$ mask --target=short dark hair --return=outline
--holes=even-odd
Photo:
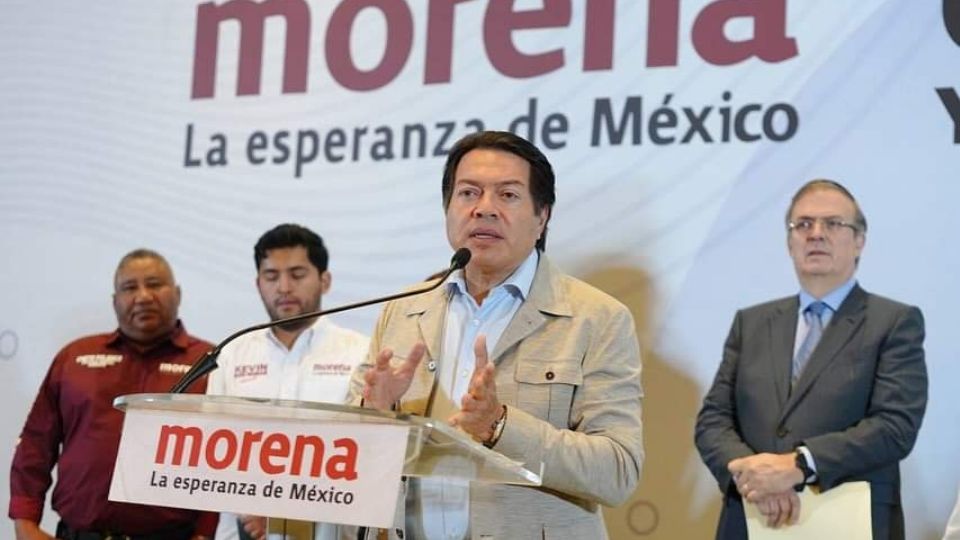
[[[807,193],[817,190],[833,190],[840,193],[851,201],[855,210],[854,220],[858,233],[863,234],[867,232],[867,221],[858,203],[850,191],[838,182],[830,179],[819,178],[807,182],[793,195],[791,202],[786,212],[785,221],[788,226],[791,219],[792,212],[798,200]]]
[[[547,227],[556,198],[555,187],[555,176],[551,164],[542,152],[530,142],[510,132],[502,131],[482,131],[462,138],[455,144],[448,155],[443,174],[442,185],[443,209],[447,209],[451,200],[456,170],[463,157],[474,149],[491,149],[507,152],[517,156],[528,162],[530,166],[529,187],[534,206],[534,210],[538,213],[547,208],[547,216],[542,233],[535,246],[540,252],[545,250]]]
[[[267,257],[270,250],[283,248],[302,247],[306,249],[309,261],[317,268],[320,273],[327,271],[329,255],[321,237],[309,229],[300,225],[287,223],[279,225],[269,230],[260,237],[254,248],[254,254],[256,269],[260,270],[261,262]]]

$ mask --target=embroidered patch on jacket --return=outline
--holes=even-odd
[[[328,363],[326,364],[314,364],[312,368],[312,374],[316,376],[324,375],[343,376],[349,376],[353,368],[351,365],[342,363]]]
[[[235,379],[263,376],[267,375],[268,368],[268,364],[252,364],[250,365],[241,365],[235,366],[233,375]]]
[[[88,355],[80,355],[75,358],[76,363],[92,368],[105,368],[120,363],[123,359],[123,355],[105,354],[92,354]]]
[[[159,370],[161,373],[174,374],[183,374],[187,372],[192,367],[188,364],[170,363],[161,363],[159,366]]]

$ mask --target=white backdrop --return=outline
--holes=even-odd
[[[753,0],[516,0],[516,10],[549,10],[550,28],[505,31],[504,0],[458,1],[445,19],[442,1],[272,0],[267,5],[301,8],[295,18],[266,18],[260,93],[237,96],[241,25],[234,19],[220,25],[213,97],[191,98],[199,10],[214,6],[186,0],[160,2],[0,0],[0,251],[0,372],[2,379],[0,437],[11,448],[49,361],[66,340],[115,327],[110,301],[112,271],[122,253],[145,245],[168,256],[185,294],[180,314],[191,332],[212,340],[265,317],[253,285],[252,246],[262,232],[280,222],[299,222],[321,233],[331,250],[334,285],[324,304],[331,306],[395,291],[445,266],[450,254],[443,232],[439,187],[443,158],[431,155],[451,124],[450,140],[483,126],[501,130],[536,107],[535,136],[558,172],[558,202],[550,228],[548,252],[561,266],[618,296],[634,311],[644,344],[647,458],[642,486],[631,502],[607,514],[615,538],[697,538],[711,535],[720,496],[692,447],[693,416],[719,362],[722,343],[736,308],[797,290],[786,249],[782,215],[795,188],[815,176],[840,180],[858,197],[871,225],[859,277],[866,289],[921,306],[927,319],[930,404],[917,446],[903,467],[909,538],[936,538],[941,531],[958,486],[958,403],[951,386],[960,378],[952,301],[958,298],[960,257],[950,244],[958,224],[960,154],[953,123],[934,88],[960,87],[960,48],[946,32],[941,1]],[[283,92],[283,65],[307,54],[306,91]],[[403,147],[404,127],[422,123],[427,135],[426,156]],[[337,318],[345,325],[368,333],[378,312],[373,307]],[[309,16],[309,45],[285,56],[285,36],[306,21]],[[356,71],[383,75],[370,89],[356,90],[344,72],[351,60]],[[264,131],[270,147],[253,152],[267,161],[252,164],[246,144],[253,132]],[[449,57],[449,81],[425,83],[426,66],[443,66]],[[519,75],[520,55],[553,54],[533,61],[544,73]],[[319,145],[314,160],[294,164],[297,140],[308,157],[314,135]],[[290,154],[285,160],[273,137],[284,130]],[[397,58],[395,75],[379,63],[385,55]],[[444,29],[449,29],[453,47],[443,48]],[[328,24],[335,12],[350,24]],[[325,147],[336,140],[341,129],[346,145]],[[519,57],[507,58],[511,42]]]

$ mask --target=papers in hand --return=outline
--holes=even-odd
[[[801,505],[801,513],[797,524],[774,529],[766,526],[766,520],[754,504],[744,502],[749,540],[791,540],[812,539],[872,540],[871,511],[871,497],[869,484],[865,482],[853,482],[843,484],[820,494],[814,488],[809,487],[799,494]]]

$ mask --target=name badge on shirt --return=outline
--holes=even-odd
[[[103,368],[118,364],[123,360],[123,355],[105,354],[92,354],[90,355],[80,355],[75,358],[76,363],[91,368]]]
[[[234,367],[233,375],[234,379],[245,379],[258,377],[267,375],[268,371],[268,364],[259,364],[239,365]]]

